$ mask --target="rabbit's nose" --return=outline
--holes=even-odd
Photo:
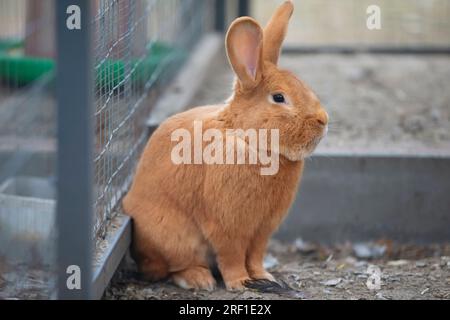
[[[317,113],[316,117],[316,121],[322,126],[326,126],[328,124],[329,118],[329,117],[326,111],[322,109]]]

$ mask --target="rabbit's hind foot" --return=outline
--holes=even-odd
[[[216,287],[216,282],[209,269],[209,268],[202,266],[192,266],[194,267],[189,267],[181,271],[176,272],[172,274],[172,278],[175,284],[182,288],[187,289],[198,289],[212,291]]]

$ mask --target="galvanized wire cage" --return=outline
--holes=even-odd
[[[198,0],[179,1],[181,0],[155,1],[99,1],[94,19],[94,51],[96,79],[95,112],[96,138],[94,162],[95,166],[95,203],[96,217],[94,230],[100,238],[105,234],[107,223],[112,217],[114,208],[128,186],[134,165],[147,137],[145,122],[152,105],[151,93],[155,93],[162,84],[176,71],[187,56],[189,51],[209,25],[210,6],[206,1]]]

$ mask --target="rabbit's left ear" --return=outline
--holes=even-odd
[[[285,1],[275,12],[268,23],[264,30],[264,59],[271,62],[276,65],[278,61],[282,45],[283,42],[286,36],[289,20],[292,15],[294,8],[292,1]]]
[[[238,78],[240,83],[244,89],[250,89],[255,87],[261,79],[263,66],[262,52],[263,40],[263,30],[255,20],[249,17],[242,17],[235,20],[231,25],[227,33],[226,40],[226,46],[228,58],[231,65]]]

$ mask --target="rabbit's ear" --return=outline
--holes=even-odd
[[[285,38],[287,31],[289,20],[293,12],[294,8],[292,1],[286,1],[280,6],[279,6],[264,29],[264,59],[273,63],[273,64],[277,64],[283,42]]]
[[[235,20],[230,26],[226,36],[226,48],[229,61],[241,84],[244,89],[253,88],[261,81],[263,61],[262,60],[263,33],[262,29],[258,23],[253,19],[249,17],[242,17]]]

